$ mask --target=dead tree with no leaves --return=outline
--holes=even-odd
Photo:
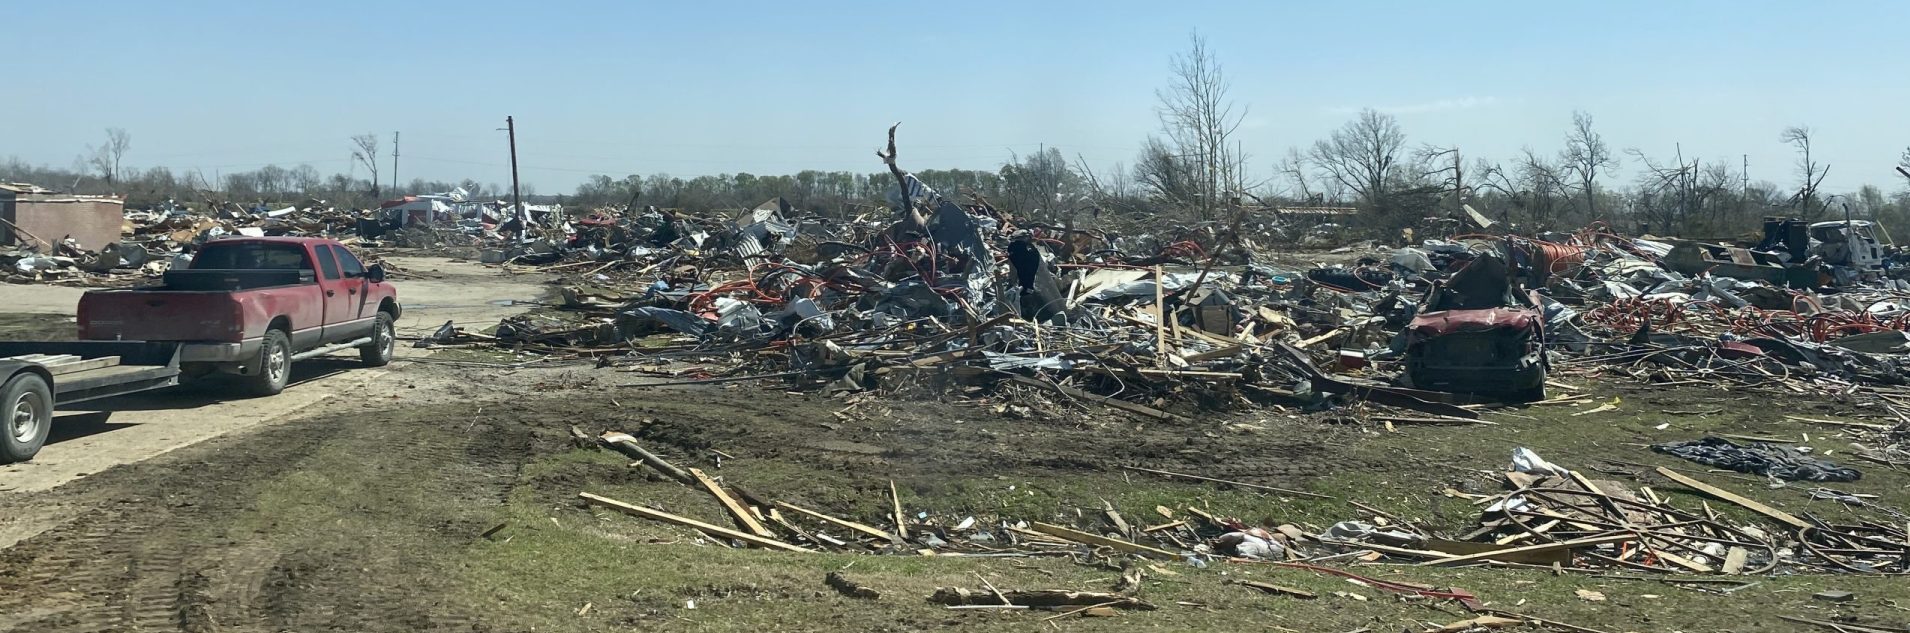
[[[1784,130],[1780,137],[1780,141],[1793,145],[1798,151],[1800,155],[1797,168],[1803,182],[1791,201],[1800,207],[1800,217],[1806,220],[1814,220],[1821,216],[1815,202],[1819,186],[1829,170],[1829,165],[1820,165],[1812,158],[1811,133],[1810,128],[1803,126],[1794,126]]]
[[[1582,112],[1573,112],[1573,126],[1567,137],[1566,146],[1561,155],[1565,169],[1575,177],[1586,203],[1587,218],[1596,218],[1596,179],[1601,171],[1608,173],[1618,166],[1618,160],[1593,127],[1593,120],[1590,114]]]
[[[1376,207],[1381,206],[1390,180],[1396,175],[1406,138],[1394,117],[1369,108],[1361,111],[1355,119],[1331,134],[1329,138],[1316,141],[1308,156],[1326,179],[1342,184],[1362,201]]]
[[[115,184],[121,171],[121,164],[124,154],[130,149],[130,136],[123,128],[107,128],[107,143],[92,150],[92,154],[86,161],[91,167],[99,172],[100,176],[109,186]]]
[[[366,167],[370,172],[371,187],[370,192],[373,197],[379,197],[379,187],[378,148],[379,142],[377,136],[373,134],[354,135],[351,139],[354,145],[353,158]]]
[[[1228,96],[1230,88],[1219,62],[1207,48],[1205,39],[1196,34],[1191,37],[1191,50],[1172,59],[1172,84],[1156,93],[1159,103],[1155,112],[1172,151],[1153,152],[1157,168],[1180,170],[1193,187],[1193,205],[1201,220],[1214,220],[1224,196],[1245,189],[1244,176],[1245,153],[1230,140],[1245,118],[1246,108],[1235,108]],[[1174,174],[1143,174],[1143,181],[1171,183],[1176,179]]]

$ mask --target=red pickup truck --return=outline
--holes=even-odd
[[[86,292],[78,306],[79,338],[90,341],[178,342],[178,364],[181,375],[188,378],[218,372],[244,375],[255,394],[274,395],[287,386],[291,362],[356,347],[366,365],[381,366],[391,361],[394,349],[393,324],[401,313],[394,288],[385,281],[382,266],[367,266],[336,240],[313,238],[227,238],[214,240],[202,246],[187,269],[167,271],[162,287]]]

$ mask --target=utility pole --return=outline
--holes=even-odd
[[[399,133],[394,131],[393,147],[392,190],[395,194],[398,190],[398,185],[399,181],[398,174],[399,142]]]
[[[529,221],[521,201],[516,153],[515,148],[514,121],[513,117],[507,115],[507,132],[509,140],[514,214],[518,219],[520,224],[519,243],[528,242],[528,229]]]

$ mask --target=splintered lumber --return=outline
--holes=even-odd
[[[588,503],[632,515],[682,526],[768,548],[794,552],[809,553],[809,550],[773,539],[759,536],[632,504],[585,492],[578,495]]]
[[[781,501],[773,502],[777,507],[801,514],[840,527],[857,532],[879,539],[892,542],[899,540],[897,536],[886,531],[859,523],[841,519],[803,508]]]
[[[1115,398],[1096,395],[1049,381],[1020,376],[1013,376],[1007,379],[1016,383],[1050,390],[1070,397],[1098,403],[1162,420],[1181,420],[1182,416]]]
[[[1724,501],[1730,502],[1797,529],[1812,528],[1810,524],[1795,516],[1750,499],[1713,486],[1663,467],[1655,468],[1657,473],[1694,490]]]
[[[1122,466],[1124,469],[1151,473],[1165,476],[1182,478],[1231,485],[1239,487],[1261,490],[1308,498],[1325,499],[1333,499],[1332,496],[1320,494],[1235,481],[1212,478],[1202,476],[1131,466]]]
[[[1135,554],[1159,556],[1171,559],[1179,557],[1176,553],[1124,540],[1105,537],[1056,525],[1035,522],[1030,524],[1032,530],[1051,536],[1074,542],[1111,548],[1121,551]]]
[[[928,600],[933,603],[949,606],[972,606],[1065,607],[1098,606],[1110,606],[1124,609],[1143,610],[1156,610],[1156,606],[1132,597],[1109,593],[1062,590],[1027,590],[1007,591],[1000,594],[984,590],[978,591],[960,587],[950,588],[939,586]],[[1008,604],[1002,604],[1005,598]]]
[[[772,539],[775,535],[763,526],[716,482],[698,469],[692,467],[688,472],[709,492],[714,496],[737,521],[755,535]]]
[[[1167,357],[1170,353],[1168,347],[1166,325],[1168,316],[1164,306],[1164,270],[1162,266],[1156,265],[1153,272],[1154,282],[1154,314],[1157,346],[1155,350],[1155,356],[1157,367],[1163,368],[1167,366]]]
[[[658,456],[644,449],[635,442],[633,436],[619,432],[605,432],[599,439],[604,445],[640,461],[666,475],[687,485],[695,485],[696,481],[693,476]]]
[[[1105,514],[1109,520],[1120,534],[1128,536],[1132,536],[1132,529],[1121,514],[1107,501],[1103,498],[1104,510]]]
[[[1749,551],[1742,547],[1732,546],[1727,551],[1722,570],[1725,574],[1737,575],[1742,573],[1747,563]]]
[[[1443,566],[1511,556],[1595,546],[1599,545],[1633,541],[1639,539],[1637,534],[1617,534],[1566,541],[1531,545],[1501,549],[1444,558],[1420,563],[1421,566]]]
[[[1318,594],[1299,589],[1257,581],[1247,580],[1241,580],[1234,583],[1240,585],[1256,589],[1269,594],[1282,595],[1303,599],[1316,599]]]
[[[906,540],[908,536],[905,518],[899,502],[899,496],[894,481],[890,479],[889,484],[889,488],[891,496],[893,517],[898,536],[902,539]]]

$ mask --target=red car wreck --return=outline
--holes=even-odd
[[[1406,329],[1406,377],[1414,388],[1492,396],[1517,401],[1543,400],[1547,363],[1543,348],[1544,328],[1537,298],[1514,281],[1503,259],[1493,254],[1481,254],[1444,282],[1436,283],[1427,296],[1420,313],[1413,318]]]

